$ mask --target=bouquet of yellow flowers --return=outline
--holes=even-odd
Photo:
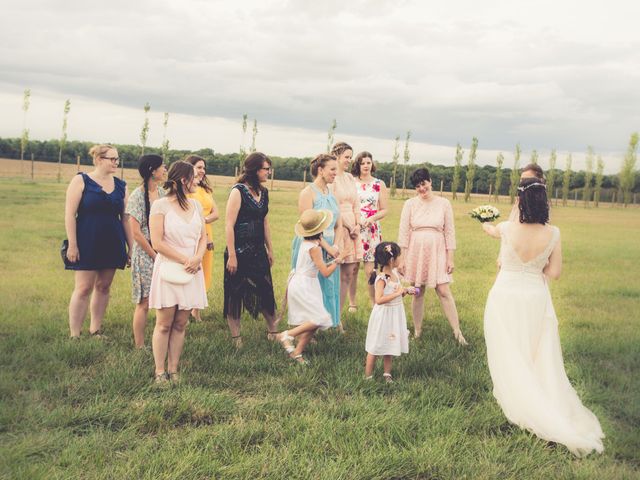
[[[487,222],[491,222],[495,220],[500,217],[500,213],[498,209],[490,205],[484,205],[475,208],[469,213],[471,217],[476,219],[483,223]]]

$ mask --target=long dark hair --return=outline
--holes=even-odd
[[[401,253],[401,248],[397,243],[385,241],[377,245],[374,254],[374,270],[370,276],[368,283],[373,286],[377,275],[376,270],[382,271],[383,267],[388,266],[392,258],[397,258]]]
[[[545,181],[535,178],[525,178],[520,181],[518,189],[518,197],[519,219],[520,223],[526,223],[530,224],[537,223],[545,225],[549,220],[549,206],[546,189]]]
[[[530,171],[534,173],[535,177],[536,177],[541,180],[544,180],[544,174],[543,170],[540,166],[540,165],[532,163],[528,163],[523,169],[522,167],[521,173],[528,171]]]
[[[205,173],[201,180],[199,184],[207,193],[212,193],[212,188],[209,183],[206,174],[206,161],[201,157],[197,155],[190,154],[185,157],[184,161],[194,166],[201,161],[205,163]]]
[[[192,181],[194,176],[194,169],[192,165],[183,161],[177,161],[170,165],[168,173],[168,178],[163,187],[168,191],[168,195],[175,195],[178,201],[180,207],[184,210],[188,210],[189,203],[183,182],[188,183]]]
[[[247,156],[244,162],[241,175],[236,182],[241,183],[246,183],[257,193],[267,188],[261,186],[257,173],[263,166],[264,162],[267,162],[271,167],[272,163],[271,161],[264,153],[258,152],[253,152]]]
[[[144,192],[145,212],[145,217],[146,225],[150,224],[149,223],[150,205],[148,185],[148,181],[152,176],[153,171],[162,166],[163,162],[163,158],[160,156],[155,154],[141,155],[138,160],[138,169],[139,173],[142,178],[142,184]]]

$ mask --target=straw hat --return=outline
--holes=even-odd
[[[313,236],[325,230],[331,223],[333,219],[333,215],[331,211],[323,209],[319,210],[309,209],[302,213],[299,220],[294,227],[295,233],[299,236],[306,237]]]

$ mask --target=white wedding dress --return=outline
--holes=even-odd
[[[522,262],[510,244],[509,233],[512,222],[503,222],[497,226],[501,234],[500,271],[488,297],[484,315],[484,331],[487,349],[488,363],[493,384],[493,393],[509,421],[534,433],[542,439],[563,444],[576,456],[584,456],[593,451],[602,452],[604,435],[598,420],[592,412],[583,406],[565,373],[558,331],[558,323],[543,270],[560,236],[558,227],[551,227],[553,231],[551,241],[542,253],[528,262]]]

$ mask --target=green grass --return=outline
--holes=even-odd
[[[308,353],[313,365],[305,369],[290,365],[279,346],[266,341],[263,322],[244,318],[245,349],[234,351],[221,313],[222,281],[222,221],[215,224],[216,255],[214,281],[205,323],[189,325],[182,365],[184,385],[164,392],[152,388],[152,355],[132,349],[129,271],[117,272],[105,325],[110,340],[103,342],[85,337],[78,343],[68,341],[67,307],[74,276],[63,270],[58,251],[63,235],[64,186],[1,180],[0,191],[0,475],[4,478],[317,478],[327,479],[564,478],[640,478],[640,331],[638,324],[640,297],[640,210],[553,208],[553,220],[562,230],[565,261],[563,278],[552,285],[567,372],[585,404],[597,414],[607,435],[604,454],[577,461],[564,447],[550,445],[508,423],[493,398],[482,332],[483,305],[495,274],[498,243],[483,234],[479,226],[465,214],[474,204],[455,203],[458,245],[454,291],[469,348],[458,348],[433,293],[429,291],[424,337],[394,364],[395,384],[373,383],[362,381],[367,309],[361,276],[358,314],[346,316],[347,337],[326,331]],[[289,249],[296,212],[296,192],[272,192],[270,215],[277,257],[273,272],[277,298],[281,299],[289,267]],[[392,200],[391,213],[382,226],[385,238],[395,238],[402,201]],[[227,191],[216,191],[217,203],[223,207]]]

